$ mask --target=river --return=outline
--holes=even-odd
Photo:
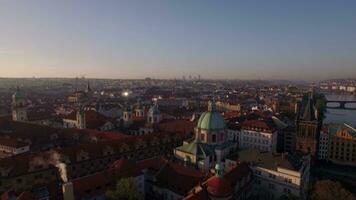
[[[333,109],[327,109],[326,118],[324,119],[324,123],[333,123],[331,122],[338,123],[347,123],[355,127],[356,125],[356,110],[351,110]],[[324,94],[327,100],[331,101],[335,100],[344,101],[356,101],[356,96],[355,96],[351,94],[340,94],[330,93],[326,93]]]

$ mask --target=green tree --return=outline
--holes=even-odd
[[[322,180],[316,182],[312,191],[310,197],[311,200],[356,200],[356,197],[350,192],[343,187],[341,183],[335,181],[327,180]]]
[[[320,94],[316,95],[316,107],[318,111],[321,118],[323,119],[325,118],[326,106],[326,101],[327,101],[324,95],[323,94]]]
[[[143,199],[143,195],[140,193],[134,178],[130,177],[128,178],[123,178],[118,181],[114,190],[109,190],[106,194],[106,199],[111,200],[141,200]]]

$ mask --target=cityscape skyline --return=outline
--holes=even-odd
[[[267,2],[235,2],[229,1],[222,4],[212,1],[177,2],[173,1],[152,1],[148,2],[132,1],[108,1],[102,4],[95,1],[78,2],[64,1],[59,2],[35,1],[2,1],[0,5],[0,24],[2,28],[0,35],[0,77],[70,77],[83,76],[93,78],[135,79],[148,77],[173,79],[191,75],[211,79],[260,79],[319,80],[333,78],[356,78],[356,44],[356,37],[354,33],[356,29],[355,2],[349,1],[339,2],[312,1],[285,2],[281,1]]]

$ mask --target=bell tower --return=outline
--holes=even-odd
[[[25,94],[21,91],[20,91],[19,87],[17,87],[17,91],[13,94],[12,99],[12,117],[13,121],[26,121],[28,120],[27,113],[27,100]]]
[[[156,102],[149,110],[147,116],[147,122],[151,124],[158,124],[161,120],[161,114],[159,108],[158,110],[158,106]]]

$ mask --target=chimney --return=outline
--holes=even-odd
[[[67,182],[62,184],[63,200],[75,200],[74,195],[74,191],[72,182]]]

